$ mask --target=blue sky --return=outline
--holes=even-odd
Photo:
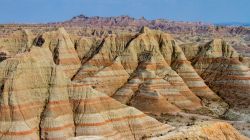
[[[59,21],[63,21],[71,18],[76,15],[83,14],[89,16],[112,16],[127,15],[139,18],[143,16],[148,19],[166,18],[167,19],[182,21],[200,21],[212,23],[237,22],[244,23],[250,23],[250,0],[0,0],[0,23],[41,23]]]

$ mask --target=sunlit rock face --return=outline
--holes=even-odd
[[[152,118],[147,116],[135,108],[125,106],[106,95],[93,89],[89,86],[82,83],[71,83],[69,78],[65,74],[63,67],[56,65],[53,60],[52,54],[48,48],[43,48],[33,47],[29,52],[23,53],[4,61],[0,64],[1,86],[1,103],[0,107],[1,115],[1,137],[5,139],[64,139],[75,136],[94,135],[98,135],[116,139],[134,138],[138,139],[145,135],[150,135],[163,134],[169,131],[172,127],[161,123]]]
[[[41,47],[49,48],[52,53],[53,57],[53,59],[56,65],[60,65],[64,71],[67,77],[68,76],[70,79],[76,73],[80,66],[81,65],[80,60],[69,35],[65,30],[64,28],[60,28],[54,31],[46,32],[36,38],[35,43],[36,46]]]
[[[250,99],[249,95],[250,91],[249,87],[250,83],[250,72],[248,67],[241,62],[240,55],[229,45],[225,41],[221,39],[215,39],[202,46],[199,46],[199,50],[195,55],[191,57],[191,61],[193,66],[199,74],[204,80],[211,89],[217,93],[228,103],[237,110],[241,110],[246,113],[249,113],[249,105]],[[188,54],[188,51],[184,52]]]
[[[182,137],[202,139],[201,137],[210,139],[217,138],[246,139],[227,123],[220,123],[197,124],[179,129],[150,117],[154,115],[159,116],[168,114],[175,115],[186,113],[196,114],[214,117],[218,117],[230,111],[243,112],[247,115],[249,99],[249,69],[242,61],[239,54],[223,40],[216,39],[202,46],[192,49],[178,45],[172,36],[164,32],[143,27],[138,33],[131,33],[109,34],[101,37],[94,35],[90,37],[82,36],[80,37],[69,33],[63,28],[48,29],[38,33],[33,33],[28,30],[19,30],[0,38],[0,138],[8,140],[21,139],[126,139],[178,139]],[[210,136],[210,129],[212,133],[218,130],[218,136]],[[194,135],[194,131],[199,132]]]

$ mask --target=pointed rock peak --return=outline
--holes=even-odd
[[[222,39],[217,39],[217,38],[209,42],[205,45],[203,53],[210,56],[211,57],[229,57],[227,58],[232,57],[238,58],[239,56],[238,52],[224,40]]]
[[[50,40],[53,38],[59,38],[63,36],[68,37],[69,37],[69,35],[65,29],[63,28],[65,27],[56,27],[58,28],[53,28],[52,30],[44,32],[45,33],[39,34],[42,35],[44,37],[48,37],[49,41]]]
[[[149,28],[145,26],[144,26],[140,29],[140,33],[149,33],[153,31]]]
[[[57,28],[53,28],[52,30],[44,32],[45,33],[39,34],[45,36],[49,34],[49,35],[53,34],[62,35],[68,35],[68,34],[64,27],[55,27]]]
[[[58,32],[63,34],[64,35],[68,35],[67,31],[63,28],[65,27],[59,27],[57,30]]]
[[[66,32],[64,28],[65,27],[59,27],[57,30],[59,31]]]
[[[146,34],[155,35],[159,37],[161,36],[162,37],[165,39],[169,40],[173,40],[173,37],[171,35],[160,30],[150,29],[149,27],[143,26],[140,30],[139,34],[140,33],[141,34],[145,33]]]

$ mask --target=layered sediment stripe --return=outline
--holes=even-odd
[[[73,101],[73,107],[76,113],[74,119],[76,126],[76,135],[99,135],[111,138],[131,139],[140,138],[144,135],[150,134],[163,133],[168,131],[171,127],[164,125],[149,117],[144,114],[138,110],[131,107],[128,107],[116,101],[110,97],[95,90],[90,87],[85,85],[73,84],[71,90],[71,98]],[[111,99],[105,99],[106,97]],[[85,102],[89,100],[90,102]],[[96,102],[92,101],[96,100]]]
[[[1,138],[10,140],[17,139],[39,139],[39,129],[40,115],[43,109],[45,99],[48,94],[47,93],[48,89],[44,91],[44,87],[49,87],[48,85],[52,68],[53,68],[53,62],[50,58],[48,54],[50,54],[49,50],[39,49],[34,49],[29,53],[24,53],[22,54],[7,60],[0,64],[0,76],[2,88],[1,89],[0,117],[0,124]],[[47,60],[41,60],[40,57],[43,57],[46,56]],[[32,74],[37,73],[36,77]],[[39,90],[39,84],[42,87]],[[30,72],[30,76],[26,74]],[[17,89],[25,89],[20,91]],[[35,56],[39,53],[40,55]]]
[[[115,64],[113,64],[117,57],[124,51],[127,44],[132,37],[133,36],[124,35],[118,36],[113,34],[108,36],[102,41],[102,43],[90,49],[90,54],[83,59],[85,60],[82,60],[84,65],[82,65],[80,69],[74,78],[75,81],[80,81],[85,78],[98,72],[102,70],[106,67],[110,67],[108,66],[113,65],[112,67],[115,67]],[[118,63],[118,67],[120,67],[119,65]]]
[[[145,112],[149,112],[157,114],[164,113],[175,113],[180,111],[181,109],[194,110],[201,107],[200,100],[186,87],[184,88],[177,89],[175,83],[179,84],[180,83],[173,80],[171,76],[174,72],[161,56],[154,56],[148,57],[148,61],[144,61],[140,63],[135,71],[132,79],[124,86],[117,91],[112,97],[124,103],[130,104],[135,107]],[[181,84],[185,84],[179,76],[178,82],[179,81],[183,82]],[[159,58],[159,61],[154,60]]]
[[[222,39],[216,39],[208,43],[203,46],[201,46],[200,51],[192,60],[193,67],[195,68],[200,75],[212,89],[225,99],[229,104],[235,107],[241,106],[241,109],[249,110],[246,104],[250,101],[249,95],[250,91],[248,87],[250,87],[250,75],[249,68],[243,65],[239,60],[239,54],[230,46],[226,44]],[[193,88],[193,90],[199,91],[201,89]],[[239,103],[238,101],[242,101]]]
[[[48,32],[47,32],[41,35],[40,37],[41,37],[45,40],[46,40],[42,45],[42,47],[48,48],[50,49],[53,56],[54,62],[58,65],[60,65],[65,72],[67,77],[71,78],[77,71],[80,67],[81,63],[77,53],[71,40],[69,35],[68,34],[63,28],[60,28],[54,31]]]
[[[73,113],[69,102],[67,86],[68,82],[65,77],[61,67],[55,67],[50,51],[46,48],[39,48],[35,47],[29,52],[7,60],[0,65],[4,69],[0,69],[0,75],[4,78],[2,92],[0,110],[0,126],[1,138],[10,140],[17,139],[65,139],[74,135],[73,131],[74,131]],[[44,57],[48,59],[40,59]]]
[[[236,106],[242,105],[243,104],[248,104],[246,103],[250,101],[250,98],[248,98],[248,93],[250,93],[250,73],[249,68],[245,66],[241,63],[238,60],[237,64],[235,61],[237,61],[235,59],[231,60],[231,58],[214,58],[215,61],[216,59],[216,63],[210,62],[207,67],[203,67],[204,70],[201,69],[201,76],[204,78],[214,91],[218,92],[221,96],[225,96],[227,101],[231,104],[233,104]],[[198,65],[205,62],[199,61],[195,64]],[[221,64],[217,63],[217,59],[221,59]],[[237,100],[242,100],[242,102],[237,104]],[[210,77],[207,76],[210,75]],[[243,106],[246,107],[245,105]]]
[[[175,71],[171,70],[165,77],[164,80],[168,81],[172,87],[174,89],[172,90],[177,90],[179,92],[188,99],[192,101],[198,103],[196,102],[200,102],[200,101],[190,89],[183,80]]]
[[[141,80],[139,79],[141,78],[136,77],[134,78],[129,80],[126,84],[116,91],[114,95],[112,95],[113,98],[124,104],[129,104],[130,101],[132,97],[139,88],[139,85],[144,82]]]
[[[64,29],[60,29],[51,32],[47,32],[40,36],[33,42],[34,46],[30,49],[28,36],[24,35],[24,44],[19,44],[19,37],[14,45],[26,45],[12,58],[5,60],[0,63],[0,84],[1,88],[0,117],[0,137],[3,139],[49,139],[53,140],[65,139],[75,136],[82,136],[97,135],[106,137],[109,139],[141,139],[148,136],[158,136],[168,133],[173,127],[163,124],[132,107],[125,106],[105,94],[113,95],[124,103],[134,106],[146,112],[158,114],[163,113],[174,113],[184,110],[193,110],[197,109],[201,106],[199,98],[193,94],[192,90],[198,95],[210,90],[194,70],[172,38],[168,34],[144,28],[135,38],[130,36],[121,38],[116,35],[110,35],[100,44],[91,48],[87,48],[83,54],[76,53],[71,39]],[[216,79],[213,84],[219,85],[226,81],[231,81],[227,83],[228,89],[242,86],[247,86],[249,78],[247,70],[239,65],[240,63],[235,59],[228,63],[229,73],[221,79]],[[204,67],[210,66],[208,62],[211,60],[199,59],[199,61],[205,61]],[[216,67],[225,60],[213,60]],[[78,55],[82,60],[82,66],[76,75],[76,72],[80,66],[80,61]],[[215,56],[221,55],[220,51],[215,50]],[[231,53],[225,54],[221,53],[225,56],[235,56]],[[175,70],[181,74],[182,78],[176,74]],[[233,84],[240,81],[241,84],[235,85]],[[238,89],[237,92],[245,92]],[[69,81],[72,77],[73,82]],[[215,70],[217,74],[220,71]]]
[[[71,78],[77,71],[80,67],[80,61],[77,54],[75,50],[72,42],[67,42],[66,44],[65,40],[59,40],[58,44],[54,50],[54,60],[56,64],[62,66],[62,67],[65,71],[66,75]]]
[[[1,128],[0,129],[0,134],[1,138],[8,139],[6,140],[21,139],[39,139],[39,136],[37,132],[39,129],[36,124],[37,123],[37,119],[33,119],[35,118],[31,119],[27,119],[25,122],[24,120],[18,121],[6,121],[8,122],[1,121],[0,124]]]
[[[179,93],[181,92],[172,89],[171,85],[164,80],[162,78],[161,80],[157,79],[152,79],[154,80],[148,80],[143,83],[140,87],[141,88],[137,91],[136,95],[132,101],[132,105],[147,112],[151,112],[149,111],[154,109],[155,113],[175,113],[179,111],[181,110],[179,109],[195,109],[200,107],[200,105],[198,101],[195,105],[195,103],[190,100],[189,100],[184,96]],[[146,100],[143,102],[141,101]],[[148,104],[147,106],[145,105]]]
[[[40,131],[41,139],[65,139],[74,136],[74,125],[73,114],[71,106],[69,100],[68,92],[68,88],[66,87],[63,89],[57,87],[68,85],[68,83],[64,75],[64,73],[61,67],[57,67],[52,71],[51,76],[52,74],[49,85],[50,83],[48,102],[47,102],[41,115],[40,126]]]
[[[174,61],[177,63],[173,64],[173,66],[174,68],[178,74],[184,81],[191,91],[197,95],[198,96],[202,98],[204,98],[209,100],[213,99],[211,100],[219,99],[219,97],[207,86],[203,80],[196,72],[188,61],[186,59],[186,63],[178,63],[178,61]]]
[[[119,56],[111,65],[106,67],[92,76],[90,76],[81,80],[84,83],[91,85],[97,90],[102,92],[105,93],[110,96],[114,94],[117,89],[118,89],[126,83],[129,77],[129,75],[126,71],[121,64]]]

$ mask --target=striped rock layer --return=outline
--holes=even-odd
[[[169,131],[173,127],[161,123],[138,110],[132,107],[128,107],[100,92],[83,83],[71,83],[70,79],[65,76],[64,67],[54,63],[53,56],[49,48],[42,48],[33,46],[29,52],[19,54],[14,57],[5,60],[0,63],[0,85],[1,89],[0,104],[0,138],[7,140],[47,139],[65,139],[76,136],[88,136],[97,135],[112,139],[140,139],[145,136],[163,135]]]
[[[64,71],[67,77],[71,78],[76,73],[79,68],[81,64],[80,60],[74,47],[74,45],[69,35],[64,29],[65,28],[60,28],[58,29],[53,31],[42,33],[44,34],[38,35],[38,36],[34,41],[34,45],[36,45],[38,47],[44,47],[49,48],[52,53],[53,57],[53,59],[56,65],[60,65]]]
[[[92,55],[85,59],[80,69],[72,79],[77,82],[83,82],[93,86],[97,90],[101,91],[123,103],[131,105],[146,112],[157,113],[175,113],[184,110],[195,110],[201,107],[205,100],[211,104],[212,101],[222,102],[220,98],[206,85],[201,77],[196,73],[191,64],[186,58],[180,47],[176,45],[174,39],[168,34],[158,31],[151,30],[145,27],[139,33],[133,36],[125,34],[126,35],[110,35],[103,39],[102,43],[92,51]],[[212,110],[216,110],[213,108],[223,108],[216,112],[220,114],[225,111],[222,106],[217,105],[208,107]]]
[[[27,31],[19,30],[8,37],[0,38],[0,135],[0,139],[12,140],[17,139],[23,140],[30,139],[65,139],[75,137],[99,136],[109,139],[138,139],[156,137],[167,134],[171,130],[177,132],[170,126],[159,122],[142,112],[157,114],[168,113],[174,114],[182,111],[195,112],[200,109],[207,108],[213,114],[220,115],[224,114],[228,106],[216,93],[227,96],[226,101],[230,103],[237,101],[238,95],[243,102],[235,105],[239,108],[248,104],[249,69],[240,62],[237,53],[228,46],[216,47],[219,41],[215,41],[194,52],[186,58],[187,52],[178,46],[170,35],[159,31],[151,30],[145,27],[137,34],[111,34],[101,38],[76,38],[70,35],[62,28],[55,30],[40,33],[35,37]],[[222,138],[228,135],[220,133]],[[203,133],[205,138],[210,133]],[[241,87],[247,88],[244,92]]]
[[[150,55],[148,59],[140,64],[134,72],[134,74],[128,82],[128,83],[119,89],[112,97],[123,103],[129,104],[145,112],[149,112],[158,114],[161,113],[176,113],[183,109],[190,110],[194,110],[201,107],[200,100],[197,96],[194,95],[184,83],[184,82],[164,61],[156,63]],[[160,74],[156,72],[156,70],[163,71]],[[168,75],[168,77],[165,76]]]
[[[200,46],[199,50],[195,56],[191,60],[192,64],[199,74],[212,89],[222,97],[233,107],[234,107],[238,110],[246,110],[249,114],[249,110],[250,96],[249,97],[250,90],[250,72],[248,67],[243,64],[240,60],[239,54],[230,46],[226,42],[221,39],[216,39],[203,46]]]
[[[129,106],[124,105],[108,96],[107,95],[97,91],[85,84],[73,83],[71,87],[70,94],[70,101],[72,102],[74,115],[75,128],[75,132],[76,136],[93,135],[99,135],[103,136],[107,138],[118,139],[139,139],[147,135],[151,135],[164,134],[173,128],[172,127],[158,122],[154,119],[144,114],[140,111],[132,107],[127,107]]]

